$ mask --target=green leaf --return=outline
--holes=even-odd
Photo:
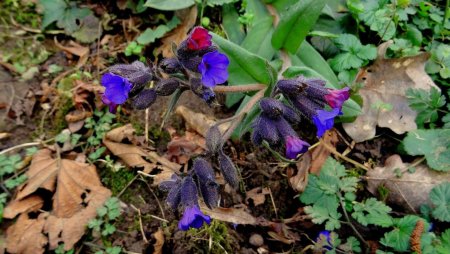
[[[339,54],[330,60],[330,65],[335,71],[339,72],[345,70],[362,67],[361,66],[363,65],[364,61],[359,58],[358,56],[348,52],[347,53],[343,53]]]
[[[440,243],[436,248],[437,253],[442,254],[448,254],[448,250],[450,249],[450,228],[445,231],[444,231],[440,237]]]
[[[409,132],[405,139],[403,140],[403,144],[406,152],[410,155],[424,155],[427,161],[427,164],[433,169],[440,171],[450,171],[450,129],[432,129],[430,130],[417,130]]]
[[[64,0],[39,0],[39,2],[43,7],[44,12],[43,15],[42,25],[42,29],[44,29],[52,23],[59,20],[64,15],[64,11],[68,6]]]
[[[87,8],[81,8],[74,7],[67,9],[64,11],[64,15],[60,18],[59,18],[57,22],[57,26],[64,29],[66,33],[67,34],[71,34],[80,28],[79,21],[92,14],[91,10]]]
[[[207,0],[207,4],[210,6],[221,6],[227,4],[233,3],[237,1],[238,0]]]
[[[445,96],[441,95],[441,91],[433,87],[429,92],[425,90],[421,89],[409,89],[406,91],[406,95],[409,105],[412,109],[416,110],[418,114],[416,118],[416,122],[419,126],[423,126],[424,123],[431,123],[435,122],[438,118],[438,109],[445,105],[446,101]]]
[[[229,4],[228,5],[224,5],[222,8],[222,25],[227,36],[228,40],[232,41],[233,43],[240,44],[244,40],[245,34],[242,24],[238,21],[239,16],[236,10],[233,5]]]
[[[88,15],[89,16],[84,17],[80,24],[82,24],[80,28],[72,34],[73,37],[79,41],[85,43],[91,43],[95,41],[100,36],[102,31],[100,26],[99,30],[100,23],[99,19],[92,14]]]
[[[308,33],[316,22],[320,14],[326,3],[326,0],[302,0],[304,1],[299,1],[293,5],[284,13],[280,13],[281,18],[272,38],[272,45],[277,49],[284,48],[291,53],[296,53],[301,44],[304,40]]]
[[[322,224],[326,221],[325,228],[325,229],[331,231],[335,229],[339,229],[341,226],[339,219],[342,215],[336,211],[337,210],[331,211],[327,210],[326,208],[315,204],[314,206],[306,206],[304,209],[305,213],[312,217],[312,222],[316,224]]]
[[[230,60],[230,66],[233,64],[239,66],[242,71],[252,78],[260,83],[268,85],[274,84],[276,81],[276,72],[266,59],[264,59],[229,41],[213,33],[213,40],[220,48],[224,53],[226,53]],[[229,70],[230,76],[237,75],[230,68]]]
[[[417,216],[413,215],[408,215],[400,219],[396,219],[394,223],[394,228],[392,231],[385,233],[383,238],[380,241],[380,243],[388,247],[390,247],[399,252],[405,252],[409,251],[410,246],[409,241],[411,234],[415,227],[418,220],[423,220],[425,225],[425,232],[427,232],[430,226],[428,222]],[[421,240],[421,244],[425,240],[422,235]]]
[[[102,231],[102,235],[104,236],[107,236],[112,234],[116,231],[116,227],[113,225],[108,223],[108,225],[107,223]]]
[[[362,45],[359,39],[355,36],[351,34],[340,34],[338,38],[334,39],[334,41],[339,49],[350,52],[356,52],[360,50],[362,46]]]
[[[347,253],[349,253],[354,252],[359,253],[362,251],[360,245],[360,243],[355,237],[351,236],[349,238],[348,236],[346,243],[342,245],[339,246],[339,248],[343,250]]]
[[[160,10],[169,11],[177,10],[186,8],[191,6],[195,4],[195,0],[147,0],[147,1],[144,5],[144,6],[149,7]]]
[[[445,182],[443,183],[438,185],[434,187],[431,191],[429,195],[431,201],[434,205],[434,208],[432,212],[433,217],[441,221],[446,222],[450,222],[450,184],[449,182]]]
[[[122,253],[122,248],[118,246],[114,246],[112,247],[107,247],[106,249],[106,253],[109,254],[118,254]]]
[[[390,227],[393,223],[392,217],[388,214],[391,212],[391,208],[387,206],[383,203],[374,198],[369,198],[362,203],[356,202],[353,207],[354,212],[350,215],[354,218],[361,224],[365,226],[371,224],[380,226],[385,227]]]
[[[357,52],[357,56],[362,59],[365,60],[372,60],[376,59],[377,55],[377,50],[375,46],[373,45],[365,45],[360,48],[361,49]]]
[[[180,20],[175,16],[166,24],[168,25],[159,25],[155,30],[148,28],[137,38],[137,42],[140,44],[144,45],[152,43],[157,39],[161,38],[168,32],[175,28],[180,22]]]

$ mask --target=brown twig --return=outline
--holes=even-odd
[[[267,86],[263,84],[247,84],[249,85],[245,85],[227,86],[217,86],[213,88],[214,92],[219,93],[227,93],[242,92],[259,91],[266,88]]]
[[[325,142],[321,142],[326,149],[333,154],[342,159],[350,163],[367,171],[371,170],[371,169],[364,165],[358,162],[343,155],[336,150],[331,146]]]
[[[134,210],[138,212],[139,219],[140,229],[144,242],[147,243],[149,242],[145,235],[144,229],[143,228],[142,217],[140,209],[136,208],[133,204],[130,204],[130,205]]]

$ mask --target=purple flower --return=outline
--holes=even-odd
[[[349,90],[351,90],[347,87],[344,88],[339,90],[333,90],[329,89],[329,94],[326,94],[324,97],[330,107],[335,108],[341,109],[344,102],[349,99]]]
[[[296,159],[297,155],[307,152],[309,147],[310,147],[310,144],[306,142],[295,136],[287,136],[285,140],[286,148],[286,157],[289,159]]]
[[[213,87],[217,85],[217,84],[221,84],[225,82],[228,78],[228,72],[227,70],[229,63],[227,56],[217,51],[206,53],[203,57],[201,62],[198,66],[198,70],[202,73],[202,82],[205,86],[209,87]]]
[[[330,232],[325,230],[326,231],[321,231],[316,239],[316,242],[320,244],[324,248],[331,251],[332,247]]]
[[[125,78],[121,76],[111,73],[107,73],[102,76],[101,83],[105,88],[105,91],[103,95],[103,102],[109,106],[110,106],[110,111],[118,105],[125,103],[128,98],[128,95],[132,87],[131,83]]]
[[[102,97],[102,102],[109,107],[109,112],[115,114],[118,106],[116,103],[112,102],[104,95]]]
[[[183,213],[183,216],[179,222],[178,226],[180,230],[186,231],[190,228],[197,228],[197,229],[203,226],[204,222],[205,222],[209,225],[211,221],[210,217],[202,213],[198,205],[192,205],[187,207],[186,207]]]
[[[316,125],[317,129],[317,135],[318,137],[322,137],[325,132],[333,127],[334,123],[334,118],[339,115],[343,115],[339,108],[333,108],[332,111],[321,110],[317,110],[316,112],[317,114],[312,117],[313,123]]]

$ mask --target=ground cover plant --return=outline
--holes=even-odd
[[[197,1],[159,0],[90,1],[6,0],[1,3],[0,50],[0,220],[0,253],[370,253],[450,253],[450,90],[449,1],[375,0],[201,0]]]

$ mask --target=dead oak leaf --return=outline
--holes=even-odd
[[[378,194],[378,189],[380,185],[389,190],[388,200],[390,203],[402,205],[406,210],[417,213],[419,211],[422,204],[430,204],[429,199],[429,194],[434,186],[441,184],[439,183],[450,181],[450,172],[439,172],[431,169],[424,164],[420,164],[414,167],[414,173],[407,172],[412,165],[408,163],[404,163],[399,155],[391,155],[386,161],[384,167],[376,167],[367,173],[366,179],[368,183],[367,187],[370,192],[375,195]],[[398,172],[401,172],[401,176],[398,178]]]
[[[356,82],[364,83],[364,87],[358,91],[363,99],[362,113],[351,123],[344,123],[343,126],[345,130],[356,142],[360,142],[371,139],[376,135],[376,126],[385,127],[389,128],[397,134],[401,134],[418,128],[415,122],[417,113],[410,108],[405,94],[408,89],[420,89],[429,90],[433,87],[439,89],[424,70],[425,63],[429,57],[429,54],[423,53],[416,56],[397,59],[385,59],[384,57],[386,50],[390,43],[387,42],[380,45],[378,49],[378,57],[372,66],[361,69],[357,76]]]
[[[31,253],[44,253],[45,247],[48,241],[46,236],[42,232],[45,224],[45,220],[44,216],[39,216],[35,219],[29,219],[27,212],[20,215],[15,224],[14,224],[7,229],[6,248],[9,253],[18,253],[22,254]]]
[[[47,149],[39,150],[34,156],[30,168],[26,173],[28,179],[26,183],[21,186],[15,199],[5,208],[17,211],[11,211],[12,214],[21,212],[22,207],[14,205],[18,202],[28,200],[37,189],[42,188],[54,192],[52,199],[52,209],[48,212],[41,212],[36,219],[30,219],[27,217],[23,217],[7,230],[7,247],[9,252],[14,253],[43,253],[44,250],[40,247],[41,241],[23,241],[24,237],[19,237],[27,227],[31,225],[36,232],[30,238],[37,237],[43,234],[45,238],[45,243],[49,243],[49,249],[56,249],[62,241],[66,250],[73,248],[74,244],[79,241],[84,234],[88,221],[96,217],[96,210],[110,197],[111,192],[102,186],[94,166],[72,160],[56,158],[52,158],[52,152]],[[27,249],[33,249],[33,252],[22,252]],[[19,216],[26,216],[26,211]],[[21,245],[20,249],[14,249]]]
[[[19,214],[39,210],[42,206],[44,202],[44,201],[40,196],[34,195],[32,195],[28,197],[21,200],[16,199],[10,202],[3,212],[3,217],[8,219],[12,219],[14,218]]]

